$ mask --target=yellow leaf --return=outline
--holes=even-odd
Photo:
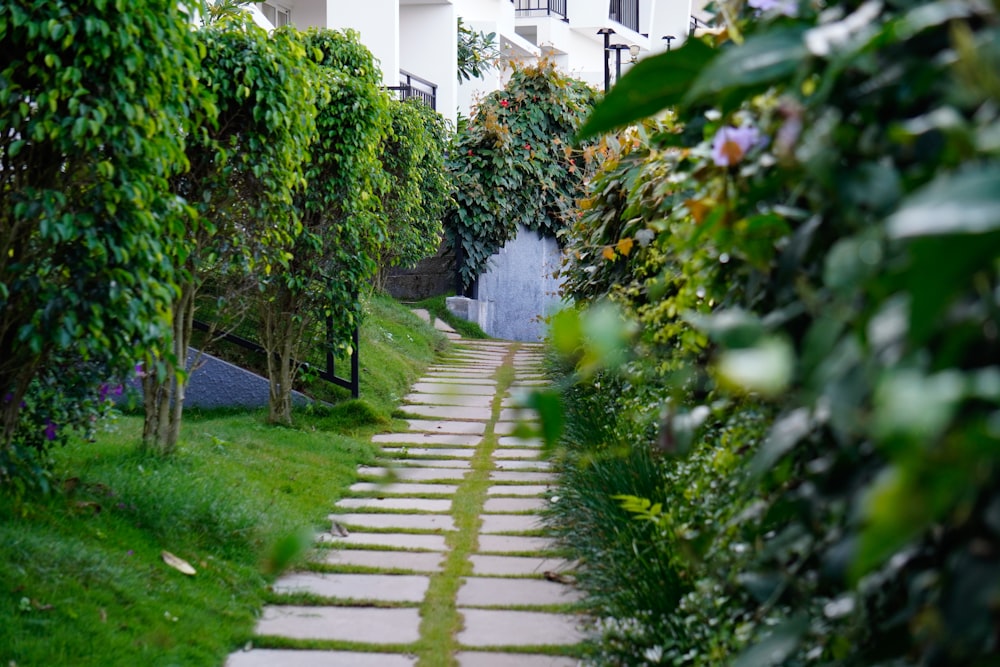
[[[617,245],[617,249],[622,255],[627,256],[629,255],[634,243],[633,239],[629,238],[623,238],[619,240]]]
[[[166,564],[175,569],[189,576],[192,576],[196,574],[196,570],[186,561],[178,557],[167,551],[161,551],[161,557]]]
[[[607,246],[603,248],[602,254],[606,260],[615,260],[615,252],[612,246]]]
[[[709,212],[711,203],[706,200],[698,200],[690,199],[685,201],[686,206],[690,212],[695,222],[700,224],[705,218]]]

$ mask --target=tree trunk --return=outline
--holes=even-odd
[[[270,290],[262,308],[263,318],[263,338],[267,356],[269,383],[269,401],[268,422],[291,425],[292,421],[292,388],[298,368],[296,358],[300,342],[309,319],[299,312],[297,295],[285,285],[279,284]]]

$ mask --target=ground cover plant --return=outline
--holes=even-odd
[[[221,665],[227,654],[248,642],[260,607],[268,598],[266,583],[310,546],[313,532],[329,528],[325,516],[355,478],[357,464],[374,462],[370,434],[391,425],[390,415],[406,388],[441,348],[441,337],[400,305],[384,297],[369,303],[362,333],[368,371],[361,374],[364,399],[298,412],[294,427],[270,426],[263,411],[249,412],[188,410],[175,454],[167,458],[139,448],[144,418],[129,413],[99,427],[92,442],[78,437],[52,452],[54,492],[46,496],[0,497],[0,660],[12,664],[136,665]],[[185,560],[198,571],[191,578],[164,563],[163,550]]]
[[[567,292],[580,306],[555,320],[552,345],[570,354],[572,364],[561,371],[568,421],[566,489],[552,520],[569,547],[584,556],[581,578],[600,617],[592,661],[612,665],[994,665],[1000,529],[996,525],[998,418],[997,252],[1000,248],[997,52],[998,11],[994,4],[957,2],[775,3],[723,3],[724,32],[637,64],[592,114],[583,134],[610,131],[667,107],[667,117],[620,131],[568,237]]]

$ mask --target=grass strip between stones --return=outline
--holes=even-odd
[[[493,466],[492,453],[498,441],[493,429],[500,413],[503,397],[514,378],[513,358],[518,346],[513,344],[509,349],[502,365],[496,371],[497,388],[492,405],[492,414],[482,441],[471,460],[471,469],[459,486],[453,498],[452,515],[457,529],[446,536],[449,551],[442,571],[433,575],[421,609],[420,639],[417,643],[418,667],[438,667],[456,664],[453,655],[458,648],[456,637],[462,622],[455,600],[463,577],[471,573],[470,555],[476,551],[480,518],[490,484],[489,476]]]

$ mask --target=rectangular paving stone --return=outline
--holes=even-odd
[[[444,535],[434,534],[388,533],[371,533],[351,531],[349,535],[345,537],[335,536],[328,532],[321,534],[318,539],[320,542],[331,543],[343,548],[371,546],[398,549],[416,549],[428,551],[445,551],[447,547]]]
[[[511,459],[535,459],[539,456],[539,452],[537,448],[529,448],[525,447],[517,448],[511,448],[505,447],[496,449],[492,453],[494,459],[510,460]]]
[[[419,382],[424,383],[448,386],[456,384],[467,386],[478,386],[483,388],[490,387],[496,387],[497,381],[491,378],[463,378],[444,375],[432,374],[421,378]]]
[[[419,637],[419,608],[395,608],[288,606],[269,605],[264,608],[262,616],[255,629],[256,634],[298,639],[335,640],[359,642],[374,644],[401,644],[415,642]]]
[[[480,435],[485,432],[485,424],[478,422],[439,420],[406,419],[411,431],[416,431],[439,434],[463,434]]]
[[[533,511],[539,511],[546,508],[549,502],[542,498],[513,498],[493,497],[486,500],[483,507],[483,511],[489,513],[503,513]]]
[[[580,663],[577,659],[563,656],[554,656],[538,654],[512,653],[499,653],[472,651],[462,651],[455,654],[459,667],[578,667]],[[332,667],[339,667],[338,663]]]
[[[498,420],[505,421],[537,421],[539,417],[537,411],[531,409],[509,408],[504,408],[499,412]]]
[[[490,473],[490,480],[515,483],[522,482],[532,482],[536,483],[543,482],[555,482],[558,476],[552,473],[538,472],[512,471],[505,471],[501,470]]]
[[[468,577],[458,591],[456,599],[457,605],[471,607],[494,606],[540,606],[572,603],[582,599],[582,593],[571,586],[542,579],[524,579],[477,577]]]
[[[451,499],[408,498],[395,497],[393,498],[343,498],[334,505],[339,508],[348,509],[410,510],[425,512],[447,512],[451,510]]]
[[[481,532],[490,534],[497,533],[504,533],[527,532],[542,529],[543,525],[540,518],[536,515],[502,514],[482,514]]]
[[[429,577],[413,575],[360,574],[348,573],[341,574],[302,572],[282,576],[272,584],[272,589],[278,594],[308,593],[322,597],[399,602],[422,602],[429,584]],[[470,603],[472,607],[479,603]]]
[[[498,485],[489,487],[487,492],[489,496],[539,496],[551,491],[551,487],[544,485],[513,485],[508,484],[504,485]]]
[[[394,569],[428,573],[440,572],[443,568],[444,554],[439,552],[416,552],[355,549],[320,549],[321,561],[326,564],[334,566],[359,566],[383,569]],[[503,574],[503,572],[496,572],[484,571],[476,574]]]
[[[432,405],[404,404],[400,409],[406,413],[418,417],[426,417],[438,419],[457,420],[477,420],[488,421],[492,416],[492,409],[487,407],[440,406]]]
[[[416,382],[411,388],[413,392],[437,394],[487,395],[491,397],[495,395],[497,390],[493,385],[449,383]]]
[[[462,469],[467,470],[471,468],[471,461],[468,459],[431,459],[409,458],[393,458],[393,463],[398,466],[441,468]]]
[[[417,658],[399,654],[333,651],[282,649],[255,649],[248,651],[242,651],[230,654],[224,667],[415,667]],[[479,664],[486,667],[494,663],[481,662],[468,664]],[[529,663],[522,663],[529,667],[534,667]],[[539,667],[545,667],[545,663],[540,663]]]
[[[484,408],[492,406],[493,400],[493,395],[468,395],[445,393],[410,393],[404,397],[403,401],[408,404],[472,407],[477,408]]]
[[[536,460],[500,460],[495,462],[495,466],[497,470],[525,470],[546,471],[550,469],[551,465],[548,461]]]
[[[504,446],[524,448],[540,448],[543,444],[542,438],[524,438],[509,436],[506,435],[498,439],[498,443],[500,446]]]
[[[347,514],[330,514],[330,519],[345,525],[363,528],[421,530],[431,531],[455,530],[454,522],[451,515],[409,514],[375,513],[351,513]]]
[[[453,480],[459,480],[463,479],[467,471],[458,469],[428,468],[414,468],[398,467],[392,469],[392,474],[397,480],[410,481]],[[390,475],[389,469],[382,467],[373,467],[363,466],[358,468],[359,474],[372,477],[385,478]]]
[[[416,432],[380,434],[373,436],[371,441],[375,443],[387,443],[425,445],[449,445],[476,446],[483,440],[480,434],[455,434],[414,431]]]
[[[553,551],[556,547],[556,542],[550,538],[521,536],[481,534],[478,536],[479,552],[486,553],[524,553]]]
[[[370,482],[360,482],[351,485],[350,490],[355,493],[375,493],[381,496],[408,495],[453,495],[457,490],[457,485],[443,484],[401,483],[382,484]]]
[[[453,448],[447,448],[407,447],[382,447],[382,455],[392,455],[402,457],[442,457],[471,458],[475,453],[475,447]]]
[[[577,616],[526,611],[485,610],[458,608],[464,619],[464,629],[458,634],[458,642],[463,646],[469,647],[482,646],[520,646],[573,645],[582,641],[584,636],[579,626],[580,622]]]
[[[504,556],[477,554],[473,554],[468,557],[473,568],[473,573],[477,575],[512,576],[542,576],[546,571],[561,572],[571,569],[570,563],[564,559],[556,558],[513,556]],[[431,555],[429,554],[413,554],[417,555]]]

